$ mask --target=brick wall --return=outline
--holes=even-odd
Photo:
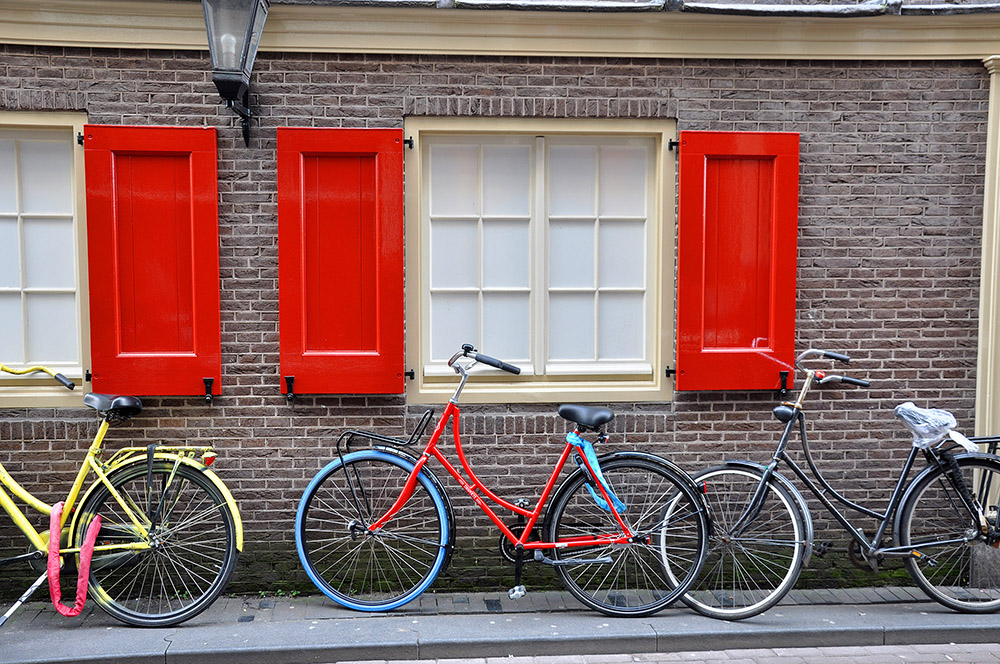
[[[224,394],[209,407],[194,399],[146,399],[142,417],[112,432],[110,446],[125,440],[212,442],[222,454],[217,467],[241,504],[247,543],[232,590],[310,589],[295,555],[292,528],[297,501],[311,476],[331,458],[337,433],[345,427],[372,427],[390,435],[411,429],[422,409],[395,397],[299,396],[293,409],[279,393],[278,360],[275,129],[282,126],[400,127],[405,115],[677,118],[680,129],[796,131],[802,136],[797,322],[799,347],[820,346],[854,355],[854,374],[873,380],[872,390],[830,390],[812,404],[815,455],[834,481],[844,481],[849,497],[885,504],[890,476],[908,450],[908,438],[891,417],[891,407],[906,398],[951,409],[971,432],[974,402],[980,242],[986,135],[988,74],[979,62],[851,62],[427,57],[263,53],[255,66],[253,103],[261,118],[246,149],[234,117],[219,104],[205,53],[0,46],[0,110],[86,110],[93,124],[211,125],[220,128],[219,166]],[[617,404],[612,446],[661,452],[692,471],[734,456],[765,460],[780,429],[770,415],[774,393],[680,393],[673,403]],[[566,429],[551,405],[465,407],[470,457],[484,479],[496,482],[504,496],[534,495]],[[14,476],[52,502],[61,498],[46,485],[51,475],[67,483],[97,424],[88,411],[0,410],[0,460]],[[459,549],[447,577],[435,587],[509,586],[512,569],[498,562],[495,536],[469,501],[457,491]],[[833,539],[838,547],[810,572],[813,583],[836,583],[846,573],[845,538],[817,512],[818,539]],[[0,556],[23,551],[18,534],[5,523],[0,529]],[[545,569],[529,571],[527,585],[555,582],[555,575]],[[21,584],[11,582],[0,593],[16,594]]]

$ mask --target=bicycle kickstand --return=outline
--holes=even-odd
[[[0,616],[0,628],[7,620],[23,603],[27,601],[32,594],[46,581],[47,573],[43,572],[41,575],[21,596],[7,611],[3,616]]]

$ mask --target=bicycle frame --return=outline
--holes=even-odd
[[[808,369],[806,379],[795,402],[784,404],[794,409],[794,416],[788,420],[770,463],[764,469],[761,480],[746,510],[737,521],[735,528],[737,530],[746,525],[759,513],[766,495],[768,482],[780,463],[784,462],[805,485],[813,495],[855,540],[869,558],[877,556],[907,558],[920,556],[913,545],[905,547],[878,547],[891,524],[892,517],[904,497],[908,478],[913,468],[919,450],[915,446],[911,448],[898,477],[884,513],[880,513],[848,499],[835,490],[824,477],[812,458],[805,427],[804,400],[816,377],[816,372]],[[872,539],[868,540],[862,531],[853,525],[827,494],[832,495],[836,501],[852,510],[878,520],[878,525]],[[797,424],[807,465],[819,484],[811,478],[786,452]],[[954,540],[955,543],[965,540]]]
[[[59,526],[64,529],[89,475],[93,472],[97,478],[88,491],[92,491],[98,485],[104,486],[136,528],[136,534],[145,540],[148,536],[151,525],[145,518],[140,518],[130,506],[129,502],[115,489],[108,477],[111,472],[128,464],[146,460],[151,451],[146,448],[130,447],[121,449],[105,462],[100,460],[103,442],[110,425],[109,419],[104,418],[72,485],[65,499]],[[34,557],[48,550],[48,539],[52,534],[40,533],[31,523],[24,512],[20,509],[11,496],[18,498],[30,508],[45,515],[51,515],[54,506],[41,501],[16,481],[0,463],[0,505],[32,545],[33,552],[0,561],[0,564]],[[192,458],[199,453],[205,455],[212,452],[212,447],[172,446],[161,446],[156,448],[154,458],[175,461],[175,468],[182,463],[191,463]],[[93,550],[99,552],[130,550],[134,551],[150,549],[149,542],[140,541],[124,544],[96,545]],[[238,515],[235,502],[226,489],[224,495],[231,511]],[[237,547],[242,551],[242,524],[237,518]],[[61,548],[61,555],[80,553],[80,548]]]
[[[459,385],[438,422],[427,445],[422,452],[395,502],[384,515],[367,527],[370,532],[376,532],[392,519],[411,497],[416,486],[418,474],[431,457],[437,459],[447,471],[516,548],[527,550],[546,550],[559,548],[632,543],[637,538],[615,508],[602,482],[595,482],[622,532],[600,538],[588,537],[575,538],[558,542],[527,541],[537,522],[563,468],[573,449],[573,445],[567,442],[533,510],[522,508],[498,496],[479,479],[465,456],[460,436],[460,410],[457,405],[457,400],[469,376],[467,366],[456,364],[456,370],[462,377]],[[460,464],[472,481],[466,480],[438,447],[438,443],[450,421],[452,425],[453,437]],[[505,524],[493,508],[479,495],[480,491],[491,501],[500,507],[525,518],[527,523],[519,537]],[[592,478],[595,474],[584,454],[579,457]]]

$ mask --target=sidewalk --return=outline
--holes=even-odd
[[[61,618],[48,604],[33,601],[21,609],[0,631],[0,662],[7,664],[58,662],[131,663],[200,663],[225,662],[287,664],[379,660],[425,660],[523,656],[658,653],[739,649],[973,643],[1000,642],[1000,615],[962,615],[925,599],[915,588],[870,589],[793,591],[782,604],[761,616],[733,623],[701,617],[679,604],[649,618],[615,619],[586,609],[565,592],[530,592],[525,598],[511,602],[504,593],[423,595],[417,602],[387,614],[364,614],[341,609],[323,596],[293,598],[223,597],[203,614],[177,627],[158,629],[129,628],[107,616],[90,602],[81,617]]]

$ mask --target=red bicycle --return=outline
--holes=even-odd
[[[558,461],[533,508],[527,500],[510,502],[493,493],[475,474],[462,449],[458,400],[474,365],[482,363],[517,375],[521,369],[464,346],[448,363],[461,379],[421,454],[415,456],[403,448],[417,444],[434,413],[429,409],[408,441],[363,431],[346,431],[338,441],[338,456],[312,479],[298,506],[295,531],[298,554],[309,577],[326,596],[346,607],[367,612],[396,609],[420,595],[448,565],[454,547],[455,519],[450,497],[427,463],[436,458],[502,533],[501,553],[515,564],[511,598],[523,597],[522,564],[528,558],[554,567],[565,588],[586,605],[611,616],[644,616],[657,612],[682,596],[696,579],[706,554],[708,527],[706,504],[690,477],[671,462],[646,452],[618,452],[598,457],[593,448],[608,441],[605,428],[615,415],[608,408],[576,405],[560,405],[558,414],[574,424]],[[445,456],[437,445],[450,422],[458,458],[468,480]],[[514,514],[517,523],[508,526],[490,503]],[[556,489],[557,478],[571,458],[577,466]],[[351,444],[362,440],[373,445],[367,449],[351,451]],[[542,509],[553,496],[544,518]],[[592,432],[594,441],[582,437]]]

